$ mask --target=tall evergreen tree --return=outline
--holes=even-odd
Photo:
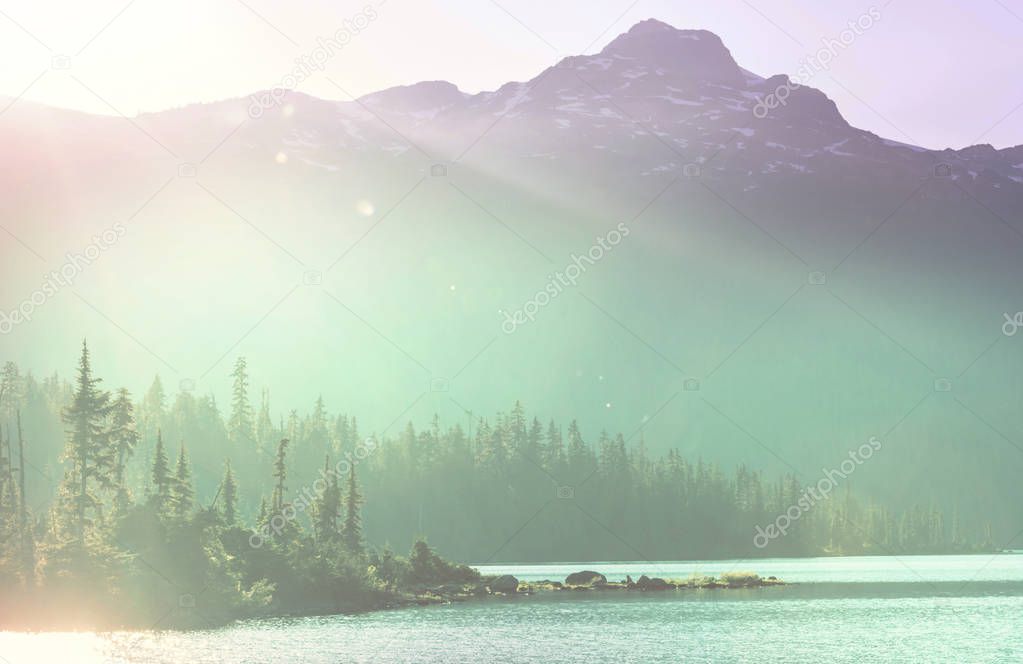
[[[235,525],[237,518],[236,508],[237,504],[237,485],[231,468],[230,459],[226,463],[226,470],[221,484],[222,506],[222,515],[225,523],[230,526]]]
[[[321,394],[315,401],[312,412],[303,431],[304,438],[301,452],[314,458],[319,458],[330,453],[331,449],[326,407]]]
[[[330,459],[328,455],[325,460],[323,480],[326,485],[324,489],[317,498],[314,507],[315,531],[317,539],[324,542],[332,540],[338,535],[338,522],[341,506],[340,501],[341,497],[336,475],[330,471]]]
[[[233,379],[232,393],[231,414],[228,425],[228,432],[232,443],[244,445],[251,443],[254,437],[252,412],[248,396],[249,382],[246,359],[242,357],[238,357],[231,375]]]
[[[547,431],[547,440],[543,457],[544,465],[548,471],[558,474],[563,470],[564,458],[564,448],[561,431],[552,419],[549,423]]]
[[[110,411],[109,394],[99,388],[101,380],[93,376],[87,343],[83,341],[74,394],[71,405],[65,409],[63,416],[68,435],[65,455],[72,463],[72,467],[65,476],[63,490],[73,512],[69,517],[73,533],[80,545],[84,545],[90,511],[98,517],[102,510],[102,502],[90,489],[90,479],[102,488],[114,487],[114,474],[116,459],[109,444],[110,439],[105,422]]]
[[[118,502],[122,507],[129,495],[125,477],[125,464],[134,452],[140,439],[140,435],[136,428],[133,403],[127,390],[123,388],[117,391],[115,399],[111,405],[110,424],[110,443],[116,456],[114,472],[118,495]]]
[[[591,461],[591,453],[583,439],[577,421],[572,419],[567,430],[568,442],[566,456],[569,477],[574,481],[579,481],[588,476],[593,470],[593,465]]]
[[[350,463],[345,499],[345,513],[341,536],[343,544],[348,551],[354,554],[363,554],[362,530],[360,510],[363,502],[357,483],[354,463]]]
[[[160,376],[156,375],[150,387],[146,393],[140,406],[139,421],[143,437],[149,441],[155,436],[157,431],[162,429],[165,425],[166,413],[166,394]]]
[[[169,462],[162,439],[162,432],[157,431],[157,440],[151,472],[152,481],[155,492],[151,498],[159,514],[164,514],[170,506],[170,493],[172,481]]]
[[[0,372],[0,413],[5,421],[10,419],[20,405],[24,396],[25,380],[20,374],[17,364],[7,361]]]
[[[266,498],[263,496],[260,501],[260,506],[256,522],[258,526],[265,526],[269,519],[269,510]]]
[[[19,539],[17,514],[19,509],[16,490],[12,472],[13,463],[8,439],[3,436],[4,431],[0,430],[0,586],[4,585],[8,578],[14,579],[18,574],[16,557],[9,549],[10,545]]]
[[[522,453],[530,464],[536,465],[541,463],[543,428],[539,420],[534,417],[531,423],[527,434],[525,448]]]
[[[278,445],[274,463],[273,475],[275,482],[274,488],[271,500],[271,510],[273,514],[280,514],[284,507],[285,503],[286,487],[285,483],[287,474],[286,463],[286,455],[289,442],[289,438],[282,438]]]
[[[188,517],[194,505],[194,490],[192,485],[191,472],[186,455],[185,447],[182,442],[180,449],[173,480],[171,484],[171,502],[174,514],[179,520]]]
[[[19,490],[18,503],[18,530],[21,547],[21,569],[23,581],[30,586],[34,581],[35,552],[34,537],[28,523],[28,511],[26,501],[25,470],[26,463],[25,458],[24,443],[20,409],[16,413],[16,421],[19,456],[19,463],[18,486]]]
[[[260,408],[256,423],[256,441],[258,444],[258,451],[260,455],[267,455],[270,449],[275,432],[270,413],[269,390],[263,389],[261,396],[261,401]]]

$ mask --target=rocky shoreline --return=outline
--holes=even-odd
[[[786,585],[774,575],[764,578],[752,572],[729,572],[718,577],[708,576],[694,576],[683,579],[668,579],[643,575],[634,581],[630,575],[620,582],[609,582],[603,574],[588,569],[568,575],[564,581],[546,580],[526,582],[509,575],[483,577],[478,581],[467,583],[455,583],[414,589],[413,596],[406,603],[424,605],[460,601],[489,596],[506,596],[529,595],[545,592],[611,591],[659,592],[663,591],[718,589],[745,589]]]
[[[630,576],[623,581],[611,582],[600,572],[585,570],[568,575],[564,580],[521,581],[512,575],[483,576],[471,581],[415,586],[378,592],[343,601],[311,605],[301,611],[253,613],[242,615],[183,609],[164,613],[158,622],[150,616],[130,621],[91,622],[82,620],[82,615],[70,615],[66,626],[58,620],[61,629],[72,630],[85,628],[103,631],[121,629],[167,629],[184,630],[216,627],[247,619],[357,614],[381,610],[389,610],[458,602],[491,597],[511,597],[563,592],[658,592],[671,591],[758,588],[786,585],[774,576],[763,578],[751,572],[730,572],[717,577],[696,575],[685,579],[667,579],[643,575],[634,581]],[[0,615],[7,614],[0,622],[0,628],[31,631],[49,631],[54,628],[53,614],[43,626],[31,620],[11,620],[16,612],[2,610],[4,602],[0,602]],[[43,605],[24,611],[35,603],[28,597],[4,597],[20,607],[22,614],[44,615]]]

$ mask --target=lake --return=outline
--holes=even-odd
[[[286,662],[607,662],[1023,662],[1023,554],[996,555],[879,557],[482,566],[483,573],[511,573],[523,580],[563,579],[569,572],[594,568],[612,580],[641,575],[676,577],[744,569],[777,576],[794,585],[748,590],[667,591],[662,593],[608,592],[552,593],[395,610],[362,615],[246,621],[222,629],[182,632],[39,634],[0,633],[0,663],[185,662],[267,663]]]

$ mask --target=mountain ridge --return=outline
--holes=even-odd
[[[615,56],[623,58],[644,59],[662,64],[686,64],[700,68],[695,73],[705,76],[724,73],[730,83],[753,82],[757,92],[768,94],[773,89],[791,83],[786,74],[775,74],[765,77],[751,72],[739,66],[720,37],[711,31],[700,29],[681,29],[652,17],[638,22],[612,40],[595,55],[568,55],[550,69],[556,69],[570,63],[591,61],[596,58]],[[287,97],[343,107],[353,104],[371,104],[385,109],[389,102],[410,103],[406,95],[442,96],[449,100],[447,105],[492,97],[509,88],[533,83],[546,72],[541,73],[524,82],[508,81],[494,90],[485,90],[474,94],[461,91],[455,83],[444,80],[421,81],[393,86],[361,95],[353,100],[332,99],[292,90],[287,92]],[[242,103],[266,96],[272,89],[262,89],[243,97],[229,97],[214,101],[188,103],[181,106],[137,113],[132,119],[149,118],[186,111],[190,109]],[[882,140],[902,144],[932,153],[974,153],[978,147],[990,146],[997,154],[1023,150],[1023,143],[999,148],[983,144],[959,147],[929,148],[879,136]],[[89,113],[0,95],[0,107],[30,104],[37,109],[102,118],[119,116]],[[834,108],[835,116],[845,122],[833,101],[817,88],[803,84],[793,94],[811,97]],[[412,106],[423,106],[423,102],[412,102]]]

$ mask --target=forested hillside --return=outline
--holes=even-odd
[[[815,477],[768,477],[748,466],[727,469],[673,452],[650,456],[642,429],[584,441],[577,423],[540,422],[516,402],[509,412],[445,426],[437,418],[421,427],[397,420],[394,433],[361,431],[354,415],[332,414],[320,399],[308,413],[274,417],[266,393],[252,405],[245,359],[236,360],[234,397],[224,417],[213,399],[181,391],[170,404],[158,378],[139,400],[124,390],[107,391],[84,346],[73,384],[52,376],[40,382],[10,362],[3,368],[2,404],[5,426],[0,469],[3,581],[79,593],[131,575],[125,570],[168,566],[195,583],[211,582],[223,596],[217,602],[234,610],[288,601],[288,588],[337,578],[342,587],[371,591],[397,583],[389,546],[401,551],[423,536],[444,556],[471,563],[506,561],[657,560],[800,555],[971,551],[995,546],[986,523],[937,508],[939,496],[920,495],[919,506],[898,513],[856,491],[855,468],[886,452],[876,440]],[[387,551],[388,565],[367,571],[373,551]]]

